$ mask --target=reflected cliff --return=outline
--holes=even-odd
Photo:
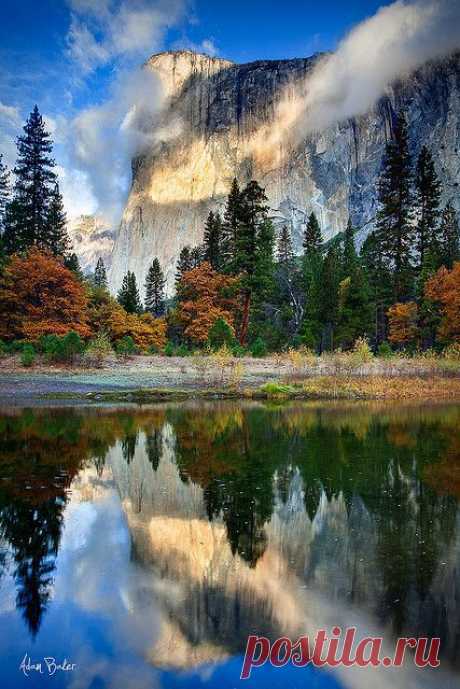
[[[270,405],[230,403],[192,404],[136,409],[51,409],[18,410],[0,415],[0,583],[10,576],[14,584],[16,608],[35,639],[52,607],[62,605],[63,590],[77,601],[83,594],[75,578],[87,558],[84,572],[85,588],[99,590],[90,580],[103,561],[104,577],[124,580],[117,598],[131,621],[140,655],[157,670],[180,672],[225,661],[243,651],[249,633],[269,636],[313,634],[320,628],[356,625],[360,635],[383,633],[389,647],[396,636],[441,636],[444,660],[454,673],[460,664],[457,650],[460,631],[460,481],[459,406],[426,408],[372,405]],[[101,542],[89,555],[87,545],[78,544],[79,564],[69,575],[68,535],[82,539],[82,523],[73,524],[73,514],[93,515],[94,509],[107,504],[119,530],[126,529],[130,547],[116,555]],[[357,673],[345,686],[365,687],[370,677]],[[400,676],[401,687],[417,686],[409,672]],[[96,595],[84,610],[102,605]],[[112,603],[105,615],[115,623]],[[375,687],[390,685],[375,678]]]

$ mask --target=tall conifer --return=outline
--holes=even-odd
[[[151,265],[148,270],[145,282],[145,309],[154,315],[158,317],[163,315],[165,311],[165,287],[166,281],[158,259],[159,258],[154,258]]]
[[[460,260],[460,240],[458,216],[453,206],[449,203],[442,212],[440,227],[440,233],[439,260],[441,265],[444,265],[451,270],[454,262]]]
[[[0,235],[3,229],[3,222],[6,208],[10,198],[10,174],[6,166],[3,162],[3,157],[0,152]]]
[[[121,288],[118,293],[117,298],[120,305],[130,314],[140,314],[142,311],[142,305],[140,299],[136,278],[134,273],[129,270],[123,279]]]
[[[107,276],[105,266],[102,257],[99,257],[96,266],[94,276],[94,284],[98,287],[103,288],[107,288]]]
[[[377,214],[376,235],[379,249],[383,254],[392,270],[393,290],[393,301],[403,301],[411,297],[414,288],[412,263],[411,259],[414,243],[412,176],[407,127],[404,115],[399,113],[395,122],[392,140],[387,144],[383,162],[383,167],[378,184],[378,198],[380,207]]]
[[[427,147],[423,145],[418,158],[416,168],[415,183],[416,195],[415,199],[416,207],[416,246],[419,258],[419,271],[423,268],[427,260],[433,261],[439,253],[439,238],[438,234],[439,220],[439,208],[441,192],[441,185],[435,170],[433,158]]]
[[[55,162],[50,156],[52,149],[52,143],[37,106],[35,106],[24,127],[24,134],[17,139],[18,157],[14,171],[16,179],[13,190],[13,200],[8,209],[5,219],[5,243],[10,252],[21,251],[35,245],[39,247],[52,250],[53,240],[49,219],[49,208],[56,181],[56,176],[54,172]]]
[[[45,232],[45,236],[42,242],[44,248],[48,249],[56,256],[65,256],[71,250],[71,243],[67,231],[67,219],[64,209],[62,197],[59,189],[59,185],[56,182],[50,196],[46,219],[47,225]]]
[[[236,250],[237,234],[241,213],[241,192],[236,178],[234,178],[232,184],[226,203],[222,225],[221,257],[222,263],[222,268],[225,273],[235,273],[235,256]]]
[[[210,211],[205,225],[204,234],[204,260],[208,261],[214,270],[218,271],[221,269],[223,261],[221,253],[222,249],[222,221],[219,214],[212,211]]]

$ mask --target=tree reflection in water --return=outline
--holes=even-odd
[[[299,405],[279,407],[231,403],[210,405],[172,405],[148,409],[41,409],[13,411],[0,417],[0,534],[9,549],[17,591],[16,605],[22,612],[32,635],[36,635],[51,597],[55,565],[72,480],[84,466],[94,465],[100,477],[113,448],[119,447],[133,491],[133,505],[140,520],[145,510],[157,508],[144,502],[149,494],[145,476],[136,477],[136,453],[144,453],[155,481],[167,446],[183,483],[201,488],[208,521],[222,521],[233,557],[238,557],[254,570],[268,548],[268,526],[279,504],[289,511],[293,484],[299,480],[305,520],[316,524],[307,562],[290,564],[308,585],[320,586],[326,594],[338,593],[348,604],[365,605],[382,625],[391,625],[395,634],[441,635],[447,654],[455,661],[455,637],[460,625],[457,608],[450,610],[451,602],[434,592],[433,583],[457,534],[460,453],[458,445],[459,407],[440,409],[390,408],[370,405],[352,407]],[[215,600],[224,592],[203,582],[194,582],[204,597],[204,624],[209,635],[230,633],[219,626]],[[320,525],[342,502],[345,507],[345,531],[323,543]],[[251,629],[251,618],[244,620],[244,601],[240,596],[233,605],[232,624]],[[347,572],[347,587],[341,591],[331,573],[331,563]],[[143,549],[133,542],[134,557],[142,559]],[[340,539],[347,539],[346,553],[340,549]],[[367,547],[370,560],[361,563]],[[3,558],[3,569],[8,568],[8,558]],[[291,548],[287,532],[285,549]],[[270,611],[265,622],[270,628]],[[183,634],[188,632],[183,619]]]

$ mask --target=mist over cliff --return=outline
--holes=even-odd
[[[298,251],[307,218],[312,209],[317,214],[325,237],[329,238],[344,229],[349,216],[359,229],[358,240],[372,228],[376,210],[375,188],[385,144],[390,136],[395,113],[403,108],[407,115],[412,152],[415,156],[424,143],[435,153],[437,170],[443,185],[443,204],[450,200],[459,210],[460,159],[458,153],[460,138],[460,54],[425,62],[421,67],[395,80],[365,113],[325,122],[324,130],[316,121],[314,128],[308,127],[308,109],[299,111],[299,104],[308,104],[310,80],[324,64],[324,56],[286,60],[260,61],[239,65],[222,59],[185,51],[159,53],[150,58],[145,66],[161,80],[164,103],[155,125],[161,136],[134,158],[132,164],[133,181],[114,246],[110,277],[111,289],[117,290],[127,270],[134,270],[142,287],[147,269],[153,257],[158,256],[172,288],[177,255],[185,244],[195,245],[201,241],[204,222],[209,210],[222,210],[232,179],[236,176],[241,184],[256,178],[266,189],[274,226],[289,225]]]

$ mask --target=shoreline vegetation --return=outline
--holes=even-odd
[[[386,147],[376,191],[376,225],[360,244],[352,216],[340,233],[327,241],[314,211],[305,220],[302,242],[292,236],[293,226],[274,226],[264,188],[254,179],[241,188],[235,178],[221,212],[210,211],[203,229],[203,244],[182,247],[177,261],[173,294],[166,293],[166,274],[155,255],[145,276],[127,270],[116,298],[101,257],[92,272],[84,275],[70,244],[52,152],[52,141],[36,105],[17,140],[18,156],[13,185],[0,156],[0,371],[28,371],[32,396],[39,389],[44,394],[136,394],[137,399],[184,395],[259,397],[267,399],[460,399],[460,232],[457,214],[450,201],[441,207],[442,188],[436,172],[436,159],[423,144],[415,158],[403,112],[395,115],[394,130]],[[0,397],[18,396],[8,375],[0,385]],[[17,381],[26,400],[27,377],[20,372]]]
[[[201,352],[188,356],[178,357],[134,355],[121,358],[109,356],[95,368],[87,366],[83,359],[71,365],[50,365],[43,356],[32,368],[24,369],[20,355],[2,357],[0,361],[0,400],[24,398],[83,400],[90,402],[132,402],[140,404],[167,400],[176,401],[191,399],[331,400],[460,401],[460,359],[425,353],[411,356],[400,354],[384,358],[360,351],[327,353],[317,356],[308,351],[290,350],[281,354],[263,357],[236,357],[225,348],[206,354]]]

